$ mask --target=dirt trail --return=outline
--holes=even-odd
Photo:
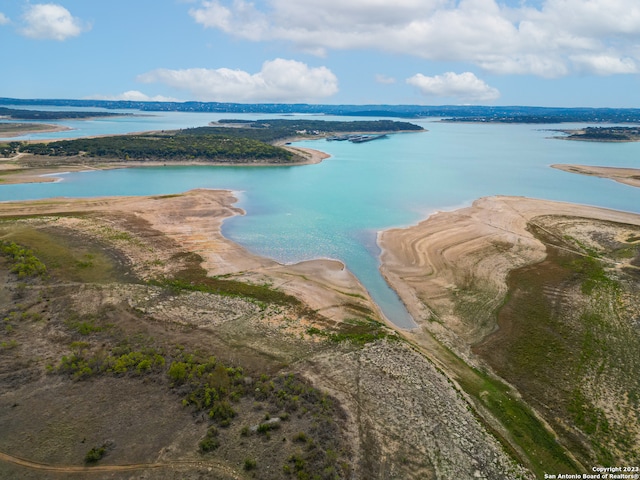
[[[216,462],[188,461],[179,461],[163,463],[134,464],[124,465],[103,465],[85,466],[63,465],[55,465],[33,462],[25,459],[0,452],[0,461],[35,470],[56,473],[73,474],[77,473],[120,472],[155,469],[169,469],[177,467],[201,467],[214,470],[219,474],[225,475],[234,479],[242,479],[243,477],[227,466]]]

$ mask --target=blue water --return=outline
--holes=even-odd
[[[640,143],[613,144],[563,141],[550,138],[554,133],[530,125],[456,124],[420,121],[429,132],[392,135],[386,139],[360,144],[344,142],[308,141],[296,144],[325,151],[332,156],[320,164],[306,166],[262,168],[232,167],[165,167],[77,173],[65,175],[64,181],[53,184],[9,185],[0,187],[0,201],[60,196],[81,197],[112,195],[144,195],[180,192],[199,187],[231,189],[240,192],[238,204],[248,215],[229,219],[223,225],[223,234],[254,252],[285,263],[320,257],[340,259],[357,275],[390,320],[399,326],[408,328],[415,325],[401,303],[379,274],[379,251],[376,241],[377,231],[415,223],[437,210],[448,210],[469,204],[478,197],[490,195],[517,195],[593,205],[640,213],[640,190],[608,180],[571,174],[550,168],[549,164],[558,163],[640,167]],[[153,117],[153,125],[182,122],[181,128],[205,124],[215,118],[205,114],[186,114],[190,119],[171,113]],[[133,131],[155,129],[136,124]],[[572,128],[565,124],[544,128]]]

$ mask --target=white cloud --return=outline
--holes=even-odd
[[[0,13],[0,26],[3,25],[9,24],[10,23],[10,19],[4,15],[1,11]]]
[[[387,85],[396,83],[396,79],[382,74],[376,74],[375,77],[376,82],[381,84],[385,84]]]
[[[424,96],[454,98],[461,101],[470,102],[483,102],[496,100],[500,95],[498,90],[489,86],[483,81],[470,72],[466,72],[459,74],[452,72],[448,72],[441,75],[430,77],[421,74],[417,74],[407,79],[407,83],[416,87]]]
[[[237,36],[254,40],[259,40],[264,36],[267,25],[265,17],[260,13],[254,9],[252,4],[241,0],[234,0],[232,9],[223,6],[216,1],[202,1],[202,8],[196,8],[190,9],[189,13],[197,22],[202,24],[206,27],[220,29],[226,32],[234,31]]]
[[[336,76],[326,67],[311,68],[302,62],[278,58],[264,63],[260,72],[253,74],[240,70],[234,70],[226,68],[212,69],[197,68],[180,70],[158,69],[139,76],[138,80],[145,83],[160,82],[174,88],[188,91],[196,100],[230,102],[288,102],[311,101],[330,96],[338,92],[338,82]]]
[[[587,73],[592,73],[598,75],[627,74],[638,73],[638,67],[636,62],[630,58],[620,58],[603,54],[601,55],[578,55],[570,57],[578,70]]]
[[[489,72],[501,74],[529,74],[550,77],[589,72],[601,75],[635,72],[630,66],[640,61],[640,2],[636,0],[544,0],[535,3],[539,8],[521,1],[519,7],[512,8],[497,0],[368,0],[267,0],[255,3],[245,0],[200,0],[189,12],[196,22],[207,28],[214,28],[234,36],[254,41],[281,40],[290,42],[303,51],[324,55],[328,50],[372,48],[396,54],[413,55],[431,60],[472,62]]]
[[[28,7],[22,18],[24,23],[21,33],[28,37],[38,39],[49,39],[62,41],[68,38],[80,35],[83,31],[88,30],[90,27],[77,18],[72,16],[68,10],[60,5],[49,3],[47,4],[35,4]]]
[[[97,100],[104,100],[117,101],[121,100],[126,101],[144,101],[167,102],[176,102],[181,101],[174,98],[159,95],[151,97],[139,91],[135,90],[130,90],[117,95],[94,95],[86,98],[88,99]]]

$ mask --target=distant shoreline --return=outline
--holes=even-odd
[[[0,185],[35,183],[52,183],[62,180],[55,174],[100,170],[107,170],[129,168],[143,168],[173,166],[216,166],[239,167],[278,167],[299,166],[317,164],[330,157],[326,152],[304,147],[282,146],[304,160],[299,162],[291,163],[230,163],[199,161],[127,161],[101,162],[98,158],[92,166],[90,158],[83,158],[84,163],[73,163],[47,167],[22,167],[14,162],[16,157],[0,160]]]
[[[33,124],[18,122],[12,123],[0,123],[0,142],[3,139],[10,139],[16,137],[39,133],[50,133],[73,130],[72,128],[65,126],[52,124],[34,123]],[[16,127],[16,130],[8,131],[2,131],[2,127],[7,125]]]

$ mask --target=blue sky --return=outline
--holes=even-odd
[[[640,0],[167,0],[55,0],[51,2],[0,0],[0,96],[23,98],[73,98],[222,101],[252,103],[267,102],[420,104],[425,105],[453,104],[640,107]]]

